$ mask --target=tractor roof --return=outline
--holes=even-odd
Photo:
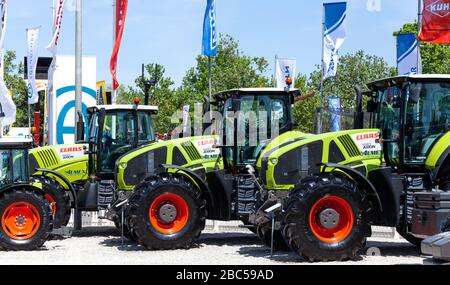
[[[0,138],[0,148],[27,148],[31,147],[33,141],[31,138],[15,137],[2,137],[4,138]]]
[[[400,76],[387,78],[379,80],[372,82],[367,85],[369,89],[374,90],[388,87],[397,85],[406,82],[446,82],[450,83],[450,74],[423,74],[419,75]]]
[[[214,96],[217,100],[223,100],[230,97],[234,95],[242,96],[249,95],[255,96],[272,95],[284,95],[282,94],[296,95],[300,93],[300,89],[290,89],[287,93],[285,89],[279,88],[241,88],[239,89],[233,89],[221,92],[214,95]]]
[[[95,112],[96,110],[105,109],[105,111],[130,111],[135,109],[135,105],[98,105],[100,106],[96,106],[88,108],[88,111],[91,113]],[[159,107],[155,106],[138,105],[137,110],[140,111],[144,111],[155,112],[155,114],[158,110],[158,108]]]

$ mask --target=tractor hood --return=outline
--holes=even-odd
[[[298,133],[286,133],[284,136],[286,143],[278,144],[279,147],[271,147],[270,143],[266,151],[263,153],[259,167],[260,173],[264,174],[262,179],[268,189],[281,190],[289,190],[302,179],[320,171],[320,163],[325,162],[336,163],[350,166],[356,169],[365,175],[371,170],[380,166],[382,159],[382,147],[379,141],[379,130],[375,129],[368,129],[364,130],[354,130],[323,134],[319,135],[310,135]],[[286,140],[289,136],[292,140]]]
[[[87,180],[88,176],[88,155],[85,154],[85,150],[88,146],[84,144],[76,144],[72,145],[60,145],[36,148],[29,151],[29,161],[31,173],[37,174],[39,173],[34,173],[37,168],[46,169],[55,171],[68,178],[71,182],[83,180]]]

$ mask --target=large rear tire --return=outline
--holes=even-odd
[[[206,202],[202,197],[201,192],[182,176],[180,175],[164,173],[153,177],[137,187],[130,201],[126,216],[131,230],[137,237],[138,243],[151,250],[164,250],[184,248],[190,248],[200,235],[205,226],[206,216]]]
[[[31,251],[40,248],[47,240],[52,229],[52,225],[53,217],[50,205],[43,197],[32,191],[20,190],[16,190],[5,194],[0,198],[0,248],[9,251]]]
[[[131,241],[136,242],[138,241],[138,239],[136,235],[131,230],[127,223],[124,223],[123,229],[123,233],[124,237]],[[121,217],[122,216],[118,215],[114,217],[113,220],[115,226],[118,230],[121,235],[122,233],[122,226]]]
[[[34,181],[38,183],[42,184],[42,189],[45,193],[44,198],[48,201],[52,208],[52,212],[54,217],[53,222],[53,228],[58,229],[66,226],[69,222],[71,215],[71,209],[70,198],[67,192],[59,183],[54,180],[44,176],[39,177],[33,177]]]
[[[336,174],[324,174],[307,178],[291,192],[286,204],[286,210],[283,219],[283,233],[290,247],[301,256],[310,262],[323,261],[341,261],[351,259],[358,255],[364,247],[366,236],[370,233],[370,229],[365,218],[364,212],[366,208],[364,204],[364,194],[358,191],[357,187],[343,176]]]

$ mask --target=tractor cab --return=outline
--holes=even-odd
[[[0,190],[15,184],[28,183],[29,181],[28,155],[28,151],[32,146],[32,139],[12,138],[2,138],[0,141]]]
[[[450,129],[450,75],[415,75],[391,78],[371,83],[367,86],[373,91],[373,98],[377,105],[374,126],[382,131],[385,161],[388,165],[401,168],[405,170],[418,170],[422,169],[434,146]]]
[[[258,158],[265,146],[273,139],[284,133],[293,129],[293,124],[292,106],[294,103],[294,96],[300,94],[300,91],[296,89],[287,90],[272,88],[256,88],[252,89],[238,89],[226,91],[215,95],[216,102],[218,109],[222,116],[222,120],[223,124],[220,129],[223,130],[222,137],[223,155],[224,161],[228,168],[241,168],[247,165],[255,165]]]
[[[88,138],[90,159],[89,160],[90,167],[89,172],[91,174],[95,173],[102,178],[107,179],[114,179],[114,173],[116,165],[116,161],[122,156],[132,150],[141,146],[155,141],[155,136],[153,119],[153,115],[157,114],[158,108],[154,106],[140,106],[136,105],[127,105],[97,106],[88,109],[90,126]]]

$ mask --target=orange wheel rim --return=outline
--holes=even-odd
[[[57,207],[56,203],[52,196],[48,194],[47,193],[44,197],[49,203],[51,205],[53,217],[54,216],[56,215]]]
[[[350,204],[345,200],[339,197],[333,196],[326,197],[319,200],[315,203],[310,212],[309,221],[310,227],[313,233],[320,241],[331,244],[340,242],[346,239],[352,231],[354,222],[354,215]]]
[[[175,234],[179,232],[187,225],[189,217],[189,208],[187,203],[181,196],[174,194],[164,194],[159,196],[154,200],[149,209],[149,219],[152,226],[159,232],[166,235],[170,235]]]
[[[23,202],[16,202],[8,207],[4,213],[3,213],[1,222],[3,231],[11,238],[15,240],[26,240],[32,238],[36,234],[39,229],[41,220],[40,221],[40,216],[35,206],[29,203]]]

